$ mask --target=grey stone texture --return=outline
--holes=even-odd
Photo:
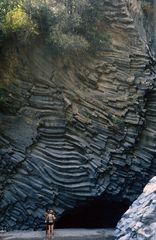
[[[111,35],[112,42],[109,47],[103,49],[94,56],[82,56],[54,57],[46,47],[40,41],[27,48],[14,49],[20,62],[20,68],[15,71],[15,80],[10,87],[10,92],[16,101],[20,102],[20,108],[16,114],[7,114],[1,113],[0,128],[0,214],[0,226],[9,230],[41,228],[44,224],[44,212],[46,208],[51,207],[55,209],[58,219],[65,210],[75,207],[78,202],[85,201],[91,197],[96,197],[104,193],[109,197],[119,200],[127,198],[132,202],[138,196],[149,179],[156,174],[155,148],[156,130],[156,88],[154,63],[148,52],[146,35],[145,35],[138,1],[112,0],[105,0],[105,7],[102,11],[103,15],[103,29]],[[11,46],[5,50],[10,55]]]
[[[114,239],[119,240],[147,240],[145,239],[151,240],[155,240],[156,238],[156,230],[155,232],[156,225],[156,177],[153,177],[144,189],[142,194],[137,198],[132,205],[124,215],[118,224],[115,232],[116,238]]]

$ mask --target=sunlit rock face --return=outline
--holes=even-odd
[[[120,240],[139,239],[143,240],[146,239],[152,240],[156,239],[156,235],[155,231],[156,225],[155,217],[156,213],[156,177],[155,177],[151,179],[151,180],[146,186],[143,192],[124,215],[120,221],[117,226],[116,233],[116,240]]]
[[[0,225],[9,229],[18,229],[41,228],[43,223],[43,215],[46,208],[53,207],[59,217],[67,209],[76,207],[77,202],[84,201],[91,197],[100,196],[103,192],[109,198],[119,199],[128,198],[131,202],[137,197],[151,176],[155,175],[156,169],[155,162],[156,114],[155,110],[156,98],[156,90],[154,69],[154,64],[148,53],[148,49],[139,6],[137,1],[113,0],[105,1],[105,9],[103,9],[103,30],[111,35],[112,42],[109,47],[105,48],[93,56],[86,55],[80,56],[57,57],[52,55],[48,49],[39,40],[32,47],[24,48],[14,48],[20,64],[15,74],[15,80],[9,90],[14,100],[20,104],[20,108],[16,114],[7,114],[1,113],[0,124],[0,151],[1,155],[0,176]]]

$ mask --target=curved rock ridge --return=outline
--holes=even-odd
[[[16,53],[21,65],[15,73],[16,80],[10,87],[10,92],[20,103],[20,108],[16,115],[1,114],[0,133],[1,158],[0,175],[1,182],[0,187],[1,194],[0,203],[0,226],[9,229],[20,229],[41,228],[43,224],[43,216],[46,208],[53,207],[59,217],[66,210],[75,206],[78,202],[86,200],[91,197],[95,197],[105,193],[108,197],[117,199],[128,198],[131,202],[138,196],[149,179],[156,174],[155,161],[155,149],[156,127],[155,123],[156,115],[155,109],[156,101],[155,76],[152,59],[148,55],[145,35],[138,31],[136,19],[130,8],[129,1],[121,0],[105,1],[105,9],[103,9],[103,29],[111,35],[112,41],[111,45],[97,53],[94,57],[88,56],[71,56],[59,58],[52,55],[46,47],[40,42],[28,49],[17,49]]]
[[[156,239],[156,234],[155,230],[156,226],[156,220],[155,222],[156,216],[156,177],[153,177],[150,181],[145,187],[142,194],[137,199],[123,216],[121,220],[119,222],[115,233],[116,237],[116,240],[130,240],[128,239],[134,240],[139,239],[144,240],[149,239],[147,240],[152,240]]]

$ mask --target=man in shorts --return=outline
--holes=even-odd
[[[54,235],[54,222],[56,218],[53,210],[51,209],[47,211],[45,215],[46,229],[46,233],[49,235]]]

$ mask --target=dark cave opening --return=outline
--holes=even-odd
[[[102,197],[87,201],[87,203],[81,204],[80,204],[75,208],[64,213],[62,217],[56,222],[56,228],[114,228],[117,224],[123,214],[124,214],[131,204],[129,200],[125,199],[121,201],[109,200],[106,198]]]

